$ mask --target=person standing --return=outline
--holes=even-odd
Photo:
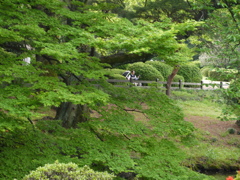
[[[137,76],[136,77],[135,72],[133,69],[131,72],[127,77],[128,80],[138,80],[140,76],[141,75]],[[141,86],[141,83],[132,83],[136,86]]]
[[[141,75],[137,76],[135,75],[135,71],[134,70],[132,71],[131,72],[127,77],[128,80],[132,79],[133,80],[138,80],[140,76]]]

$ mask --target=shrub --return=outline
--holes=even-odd
[[[233,128],[228,128],[227,131],[229,134],[235,134],[236,130]]]
[[[201,71],[202,76],[209,77],[209,74],[212,68],[208,66],[206,66],[202,68]]]
[[[146,64],[152,65],[154,67],[161,73],[165,80],[167,80],[168,77],[171,73],[173,68],[169,65],[159,61],[147,61]]]
[[[106,69],[106,76],[110,79],[125,79],[125,77],[121,75],[127,70],[119,69]]]
[[[232,76],[235,75],[236,71],[232,69],[227,69],[221,68],[219,69],[213,69],[210,71],[209,72],[209,76],[211,80],[220,81],[232,81],[230,80],[234,77]]]
[[[106,69],[106,73],[107,72],[105,76],[109,78],[107,79],[113,79],[122,80],[126,80],[126,79],[122,74],[127,70],[119,69]],[[125,82],[114,82],[111,84],[116,85],[127,85],[127,83]]]
[[[164,79],[161,73],[162,72],[160,72],[154,67],[148,64],[142,62],[139,62],[131,64],[128,66],[129,70],[135,70],[137,76],[140,75],[140,79],[142,80],[146,80],[155,81],[157,78],[159,81],[163,81]]]
[[[25,180],[34,180],[45,179],[66,180],[64,179],[71,180],[79,179],[84,180],[110,180],[114,178],[115,176],[106,172],[97,172],[91,169],[87,166],[80,168],[74,163],[70,163],[64,164],[66,163],[60,163],[56,161],[54,164],[46,164],[46,165],[42,167],[38,167],[35,171],[33,171],[28,175],[27,175],[22,179]]]
[[[183,83],[184,81],[184,77],[179,75],[175,75],[173,79],[173,82],[179,82],[180,79]],[[172,84],[172,87],[177,87],[180,85],[176,84],[177,85]],[[183,86],[183,85],[182,84],[182,86]]]
[[[179,82],[180,79],[183,83],[185,81],[183,76],[179,75],[175,75],[173,79],[173,82]]]
[[[179,70],[178,75],[180,75],[184,77],[185,82],[200,82],[202,80],[202,76],[200,70],[201,69],[196,66],[191,64],[184,64],[186,65],[182,65]]]

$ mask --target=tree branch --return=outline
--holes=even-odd
[[[103,142],[104,142],[104,141],[98,133],[91,127],[90,126],[90,130],[95,134],[97,138]]]
[[[136,112],[141,113],[148,119],[149,119],[146,115],[146,114],[139,110],[133,109],[128,109],[124,108],[123,110],[127,112],[129,111],[133,111]]]

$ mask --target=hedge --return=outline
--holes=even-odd
[[[200,82],[202,79],[202,75],[200,71],[200,67],[199,69],[196,65],[190,64],[184,64],[186,65],[182,65],[179,70],[178,73],[178,75],[180,75],[184,77],[185,82]]]
[[[155,81],[157,78],[160,81],[164,81],[164,77],[162,76],[161,72],[159,72],[156,68],[151,65],[141,62],[138,62],[136,63],[130,64],[128,67],[129,70],[134,70],[137,76],[140,75],[140,79],[142,80],[146,80]]]
[[[171,66],[165,63],[158,61],[147,61],[146,64],[152,65],[154,67],[161,73],[165,80],[167,80],[168,77],[171,73],[173,69]]]

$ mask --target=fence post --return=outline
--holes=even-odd
[[[201,83],[200,88],[203,89],[203,81],[201,81]]]
[[[158,88],[158,83],[159,79],[157,77],[156,82],[156,88]]]
[[[129,81],[130,81],[130,87],[134,86],[133,85],[133,79],[131,77]]]
[[[220,89],[224,88],[223,87],[223,82],[221,80],[220,85]]]
[[[182,80],[179,80],[179,89],[182,89]]]

